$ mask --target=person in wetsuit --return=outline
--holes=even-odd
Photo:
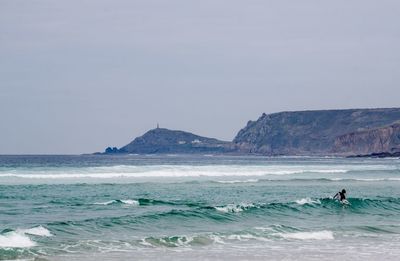
[[[340,190],[337,194],[336,192],[336,195],[332,198],[340,200],[342,203],[345,199],[346,201],[346,190],[344,189],[342,189],[341,193]]]

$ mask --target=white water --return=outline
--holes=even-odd
[[[300,205],[309,204],[321,204],[320,200],[314,200],[310,198],[302,198],[304,199],[296,200],[295,202]]]
[[[36,242],[33,241],[29,236],[29,235],[38,236],[50,237],[52,235],[49,230],[41,226],[40,226],[28,229],[17,229],[16,231],[12,231],[2,234],[0,234],[0,247],[7,248],[28,248],[36,246]]]
[[[139,201],[130,199],[125,199],[127,200],[113,200],[102,202],[96,202],[92,204],[97,205],[109,205],[117,203],[122,203],[128,205],[133,205],[137,206],[139,205]]]
[[[334,238],[333,233],[332,231],[323,230],[323,231],[310,232],[306,232],[286,233],[279,233],[278,235],[286,239],[306,240],[333,240]]]
[[[236,213],[241,212],[247,209],[257,207],[253,204],[242,203],[237,205],[233,204],[229,204],[226,206],[220,206],[214,207],[216,210],[221,212],[228,213]]]
[[[97,167],[92,167],[70,168],[66,167],[62,168],[51,167],[45,168],[26,168],[0,169],[0,180],[9,178],[28,179],[65,179],[88,178],[104,179],[127,178],[152,177],[156,178],[161,177],[200,177],[204,176],[213,177],[257,176],[274,175],[313,174],[345,174],[352,171],[377,171],[398,170],[397,166],[392,165],[370,164],[333,164],[285,165],[280,164],[262,165],[207,165],[203,166],[183,165],[148,165],[142,166],[124,165]],[[343,177],[334,177],[338,179]]]
[[[17,230],[17,232],[25,234],[40,236],[43,236],[48,237],[52,236],[51,232],[47,229],[41,226],[37,226],[39,227],[35,227],[28,229]]]
[[[233,164],[229,165],[167,165],[169,164],[136,166],[132,165],[124,165],[97,167],[50,167],[42,168],[38,167],[28,168],[6,168],[0,169],[0,184],[23,184],[60,183],[79,183],[84,182],[93,183],[113,182],[113,183],[158,181],[163,180],[167,181],[172,179],[211,180],[216,182],[229,184],[240,183],[254,183],[267,180],[287,179],[306,179],[323,178],[327,180],[338,181],[349,179],[364,181],[381,181],[385,180],[400,181],[399,177],[393,176],[393,174],[399,167],[394,164],[362,164],[355,162],[351,164],[346,163],[338,164],[316,162],[311,164],[280,164],[272,163],[269,165],[237,165]],[[376,173],[380,176],[372,174],[365,178],[364,172]],[[383,177],[380,172],[391,171]]]
[[[0,247],[20,248],[27,248],[32,247],[36,245],[37,244],[28,237],[28,236],[13,231],[0,235]]]

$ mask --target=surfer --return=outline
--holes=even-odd
[[[344,202],[346,199],[346,190],[344,189],[342,189],[341,193],[340,191],[337,193],[336,194],[333,198],[333,199],[337,199],[342,202]]]

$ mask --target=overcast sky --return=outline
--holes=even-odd
[[[45,153],[84,153],[104,150],[107,145],[120,147],[160,123],[161,127],[190,131],[196,134],[230,140],[250,120],[255,120],[264,112],[269,113],[287,110],[375,107],[400,107],[400,0],[337,0],[333,1],[307,0],[259,0],[203,0],[199,1],[183,0],[0,0],[0,154]]]

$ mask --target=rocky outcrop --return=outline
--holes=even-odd
[[[396,123],[389,126],[373,129],[361,131],[358,131],[342,135],[336,138],[334,143],[334,147],[333,151],[337,153],[341,153],[353,155],[369,155],[385,153],[394,154],[400,151],[400,123]]]
[[[396,151],[398,152],[391,152],[393,153],[388,152],[374,153],[368,154],[364,154],[354,155],[346,156],[349,158],[399,158],[400,156],[400,151]]]
[[[112,147],[108,147],[105,149],[105,153],[108,154],[114,154],[122,152],[116,147],[114,147],[110,148]]]
[[[136,138],[130,143],[118,150],[118,153],[148,154],[161,154],[165,153],[182,154],[205,153],[228,153],[233,151],[233,147],[231,142],[221,141],[216,139],[199,136],[188,132],[173,130],[162,128],[157,128],[147,132],[142,136]],[[116,153],[115,150],[111,150],[111,153]]]
[[[355,151],[373,151],[376,145],[369,145],[368,138],[364,141],[360,138],[358,140],[361,147],[357,148],[358,144],[355,139],[352,145],[346,145],[344,149],[340,149],[340,142],[336,140],[343,135],[359,132],[372,130],[392,124],[400,119],[400,108],[391,108],[389,109],[361,109],[339,110],[305,111],[289,112],[285,112],[270,114],[264,114],[256,121],[249,121],[246,127],[239,131],[239,132],[233,141],[242,153],[253,153],[269,155],[316,155],[339,154],[349,154]],[[384,131],[375,134],[378,135],[384,135]]]

